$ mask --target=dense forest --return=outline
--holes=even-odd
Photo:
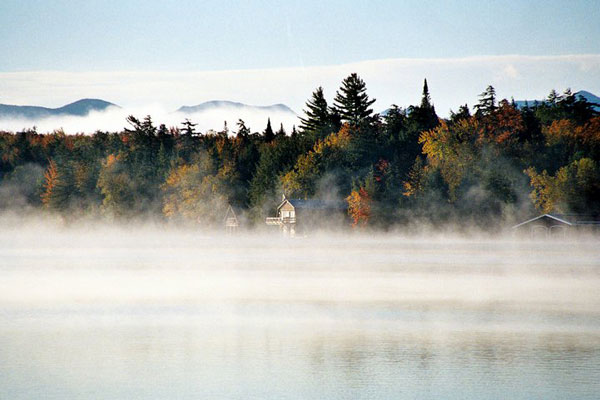
[[[288,133],[267,121],[263,132],[254,132],[240,119],[231,133],[226,123],[221,131],[198,132],[193,121],[185,120],[179,128],[156,124],[149,115],[142,119],[130,116],[123,132],[67,135],[60,131],[42,134],[33,129],[20,132],[0,132],[0,209],[26,213],[47,212],[70,218],[94,216],[125,220],[153,217],[181,223],[185,221],[205,227],[220,227],[228,205],[232,205],[251,227],[264,225],[264,218],[273,214],[283,192],[288,197],[344,200],[348,206],[348,226],[386,228],[421,223],[436,225],[457,224],[491,229],[542,212],[581,213],[600,217],[600,117],[592,104],[566,90],[561,96],[553,90],[545,101],[519,107],[512,101],[497,101],[494,87],[487,87],[472,110],[465,104],[444,120],[437,115],[425,80],[421,103],[404,109],[394,105],[381,114],[375,114],[364,81],[354,73],[344,79],[332,102],[328,102],[322,88],[316,89],[306,104],[299,126]]]

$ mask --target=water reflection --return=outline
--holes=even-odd
[[[2,365],[0,379],[0,392],[3,398],[127,398],[194,398],[210,396],[236,398],[386,398],[401,396],[421,398],[594,398],[600,388],[598,381],[600,350],[600,336],[596,334],[560,333],[525,334],[521,333],[429,330],[407,332],[399,325],[318,323],[276,323],[212,324],[197,320],[192,323],[148,320],[142,321],[67,323],[16,325],[0,331]]]
[[[549,243],[479,242],[452,240],[412,241],[405,238],[334,238],[328,242],[300,241],[280,249],[279,238],[265,245],[264,238],[243,238],[234,248],[217,238],[203,241],[180,234],[157,241],[154,236],[114,240],[63,233],[34,250],[16,236],[1,236],[0,261],[0,398],[15,399],[154,399],[177,398],[291,399],[324,398],[373,399],[406,398],[433,399],[532,399],[597,398],[600,388],[600,279],[597,242],[571,242],[559,247]]]

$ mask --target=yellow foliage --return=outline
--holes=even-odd
[[[135,183],[130,178],[122,162],[122,156],[118,155],[110,154],[102,164],[99,175],[97,185],[103,195],[102,208],[105,212],[113,213],[117,215],[125,215],[131,212],[135,202]]]
[[[182,218],[188,220],[196,221],[205,225],[213,225],[218,222],[225,212],[228,202],[228,196],[235,178],[235,171],[232,165],[226,164],[215,175],[211,175],[197,164],[185,165],[173,169],[160,189],[164,192],[163,203],[163,214],[170,218]]]
[[[479,153],[480,147],[480,141],[477,140],[478,137],[479,125],[476,119],[472,119],[460,121],[451,127],[444,121],[437,127],[431,130],[422,132],[419,138],[419,143],[423,144],[423,153],[427,155],[429,165],[435,168],[439,168],[443,178],[448,185],[451,199],[455,200],[455,191],[462,181],[465,174],[473,165]]]
[[[565,166],[561,167],[554,176],[549,175],[545,169],[542,173],[537,173],[534,168],[529,168],[524,171],[530,178],[530,183],[533,188],[530,197],[537,208],[544,213],[548,213],[553,211],[560,212],[571,212],[570,205],[586,204],[586,200],[583,197],[588,193],[598,191],[599,182],[600,178],[596,162],[588,158],[583,158]]]
[[[59,183],[59,174],[55,162],[51,159],[48,167],[44,174],[44,191],[41,196],[42,202],[45,207],[48,208],[50,204],[53,192]]]
[[[299,157],[293,169],[283,176],[281,180],[285,192],[287,196],[302,195],[307,196],[311,194],[315,180],[319,177],[320,173],[319,165],[324,157],[329,157],[337,151],[346,149],[351,139],[351,134],[349,124],[344,124],[340,130],[336,133],[331,134],[322,140],[318,140],[311,151]]]

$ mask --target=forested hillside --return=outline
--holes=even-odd
[[[124,219],[152,216],[175,221],[185,221],[207,227],[220,225],[229,203],[245,215],[249,225],[262,225],[285,193],[288,197],[334,199],[347,201],[350,226],[384,228],[414,223],[475,225],[489,229],[541,212],[581,213],[600,216],[600,116],[584,98],[577,98],[568,90],[559,96],[554,90],[545,102],[519,107],[507,100],[497,101],[494,88],[489,85],[471,111],[466,104],[445,119],[438,118],[425,80],[421,103],[404,109],[393,105],[382,115],[374,114],[364,81],[354,73],[345,79],[331,102],[320,87],[308,99],[300,125],[289,133],[267,121],[264,130],[255,133],[240,120],[235,127],[224,126],[221,131],[197,132],[193,121],[185,120],[179,128],[160,125],[149,116],[142,119],[131,116],[127,121],[129,127],[121,132],[97,132],[92,135],[66,135],[62,132],[44,133],[28,130],[21,132],[0,132],[0,209],[31,213],[38,210],[71,218],[90,216]]]

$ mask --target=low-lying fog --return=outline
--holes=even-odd
[[[412,236],[399,233],[318,234],[301,238],[286,238],[275,234],[241,233],[233,236],[156,225],[121,227],[94,224],[77,227],[8,223],[0,233],[0,398],[206,398],[396,398],[404,396],[411,398],[594,398],[600,388],[597,378],[600,366],[600,245],[597,237],[566,238],[552,241],[439,234]]]
[[[196,130],[203,133],[209,130],[219,131],[223,129],[224,121],[227,121],[230,134],[237,132],[237,123],[240,118],[254,132],[262,132],[266,128],[268,118],[270,118],[273,130],[277,131],[281,124],[289,135],[294,125],[298,128],[299,120],[293,113],[267,109],[263,110],[247,108],[241,110],[234,107],[222,107],[194,113],[171,112],[158,105],[151,105],[143,107],[135,107],[121,108],[111,107],[104,111],[91,111],[87,116],[55,116],[34,119],[12,118],[0,118],[0,130],[16,132],[35,127],[39,133],[46,133],[61,129],[68,134],[85,133],[90,134],[99,130],[107,132],[118,132],[129,126],[125,120],[130,114],[140,119],[150,114],[155,125],[164,124],[168,127],[181,127],[182,122],[187,118],[197,125]]]
[[[530,310],[538,312],[600,315],[600,253],[598,240],[592,237],[559,241],[531,241],[513,237],[483,238],[445,235],[412,237],[400,234],[350,234],[322,233],[302,238],[286,238],[275,233],[230,235],[159,227],[114,227],[91,225],[85,228],[46,228],[42,226],[7,229],[0,232],[0,305],[5,307],[36,306],[50,307],[128,304],[151,304],[199,306],[211,301],[226,304],[255,302],[276,303],[292,305],[340,303],[346,305],[387,307],[519,311]]]

